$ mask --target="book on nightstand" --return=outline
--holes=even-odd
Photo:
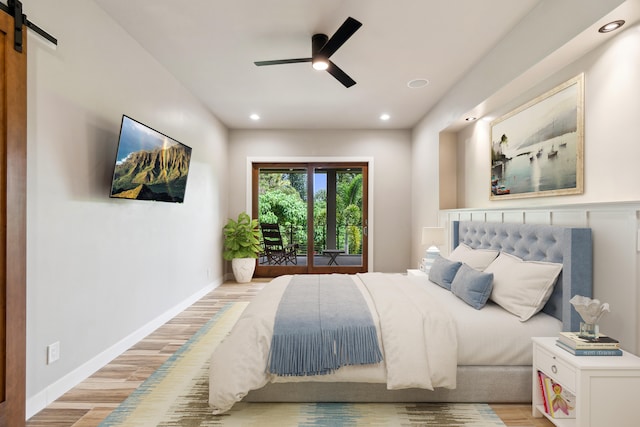
[[[568,352],[576,356],[622,356],[623,352],[618,348],[594,348],[586,349],[582,348],[578,349],[572,348],[568,346],[563,342],[557,339],[556,345]]]
[[[610,350],[615,349],[619,349],[619,341],[608,336],[600,334],[596,339],[592,339],[581,337],[578,332],[560,332],[558,339],[558,341],[563,343],[568,347],[576,350],[581,349],[591,350],[596,349],[605,349]]]
[[[545,412],[548,414],[550,413],[549,410],[547,398],[548,398],[545,391],[545,387],[544,383],[546,376],[543,372],[539,371],[538,370],[538,375],[539,389],[541,393],[541,396]]]
[[[575,395],[543,373],[539,371],[540,380],[543,385],[543,391],[545,410],[552,418],[575,418]]]

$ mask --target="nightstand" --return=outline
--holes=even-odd
[[[633,427],[638,426],[638,410],[640,391],[640,358],[626,351],[622,356],[575,356],[557,346],[555,337],[533,337],[532,394],[532,413],[534,417],[546,417],[557,427]],[[544,412],[544,405],[538,379],[538,369],[575,395],[576,419],[554,418]]]

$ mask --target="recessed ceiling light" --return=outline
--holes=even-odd
[[[597,30],[601,33],[606,33],[619,29],[622,25],[626,24],[624,20],[618,20],[611,22],[601,27]]]
[[[250,119],[256,121],[260,119],[260,116],[258,114],[254,113],[250,115]]]
[[[408,82],[407,85],[410,88],[421,88],[426,86],[429,84],[429,80],[422,78],[417,78],[419,79],[414,79]]]
[[[390,119],[390,115],[386,113],[384,113],[380,115],[380,120],[386,121]]]

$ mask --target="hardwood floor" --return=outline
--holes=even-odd
[[[67,427],[92,427],[97,425],[198,330],[204,325],[209,318],[228,302],[239,301],[249,301],[269,280],[256,279],[250,284],[225,283],[208,294],[176,317],[159,328],[141,341],[27,421],[27,427],[50,427],[54,426]],[[508,427],[553,427],[549,420],[532,418],[530,405],[502,404],[493,404],[492,407]]]

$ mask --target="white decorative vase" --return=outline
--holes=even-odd
[[[251,281],[255,268],[256,260],[253,258],[233,258],[232,261],[232,270],[237,283],[247,283]]]

